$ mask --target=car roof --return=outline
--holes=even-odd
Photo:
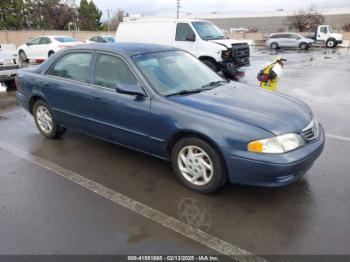
[[[180,50],[180,49],[169,46],[155,44],[139,43],[132,43],[122,42],[124,43],[119,43],[89,44],[79,45],[72,47],[68,48],[67,51],[78,50],[89,50],[109,52],[117,53],[126,56],[133,56],[135,55],[156,52],[169,51]]]
[[[270,35],[284,34],[293,34],[300,35],[298,33],[292,32],[276,32],[278,33],[273,33]]]
[[[133,20],[122,22],[123,23],[142,23],[153,22],[151,23],[158,22],[188,22],[186,23],[193,22],[207,22],[211,23],[211,22],[207,20],[195,19],[142,19],[138,20]]]

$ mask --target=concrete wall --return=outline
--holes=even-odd
[[[238,28],[242,27],[247,28],[251,26],[257,29],[261,32],[275,32],[279,30],[285,31],[289,30],[288,20],[288,16],[267,16],[263,17],[243,17],[221,18],[209,18],[205,19],[213,22],[219,27],[223,29]],[[336,15],[325,15],[325,24],[330,24],[335,30],[340,30],[344,24],[350,23],[350,14],[338,14]]]
[[[56,35],[71,36],[83,41],[95,35],[115,35],[115,32],[106,32],[82,31],[76,32],[60,31],[38,30],[18,30],[20,31],[11,30],[7,31],[1,30],[0,33],[0,44],[3,43],[9,43],[14,44],[18,46],[23,44],[34,37],[42,35]]]

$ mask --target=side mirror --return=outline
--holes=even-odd
[[[196,36],[194,32],[190,31],[186,36],[186,41],[190,41],[195,42],[196,40]]]
[[[143,91],[139,85],[131,84],[121,84],[123,85],[118,85],[116,88],[116,92],[123,94],[133,95],[139,97],[146,97],[145,93]]]
[[[29,46],[30,46],[30,42],[26,42],[26,45]]]

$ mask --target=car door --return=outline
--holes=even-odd
[[[294,34],[289,34],[289,39],[288,43],[289,47],[294,47],[292,48],[298,47],[298,38],[300,38],[296,35]]]
[[[36,37],[28,42],[27,45],[25,52],[28,59],[37,59],[40,53],[40,45],[41,37]]]
[[[43,92],[57,120],[67,126],[78,129],[84,132],[91,133],[92,128],[87,119],[92,106],[91,98],[90,94],[91,90],[90,80],[90,76],[93,54],[93,52],[83,51],[74,51],[66,54],[59,58],[46,74],[46,78],[42,82],[43,87]]]
[[[149,97],[140,97],[133,95],[120,93],[116,92],[116,87],[122,87],[126,85],[134,85],[141,92],[146,94],[133,71],[122,57],[106,53],[97,53],[94,71],[94,89],[92,93],[92,98],[94,106],[91,110],[91,119],[95,129],[94,131],[97,136],[102,137],[108,140],[144,151],[147,151],[149,143],[150,102]]]
[[[47,59],[48,57],[49,51],[51,51],[51,46],[52,42],[50,38],[48,37],[41,37],[40,42],[40,47],[38,51],[37,57],[40,59]]]
[[[198,42],[196,38],[196,35],[189,23],[184,23],[180,22],[182,23],[177,23],[175,37],[174,46],[187,51],[193,54],[194,55],[196,55]]]

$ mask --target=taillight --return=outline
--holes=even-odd
[[[15,81],[15,86],[17,91],[21,88],[19,78],[16,74]]]

